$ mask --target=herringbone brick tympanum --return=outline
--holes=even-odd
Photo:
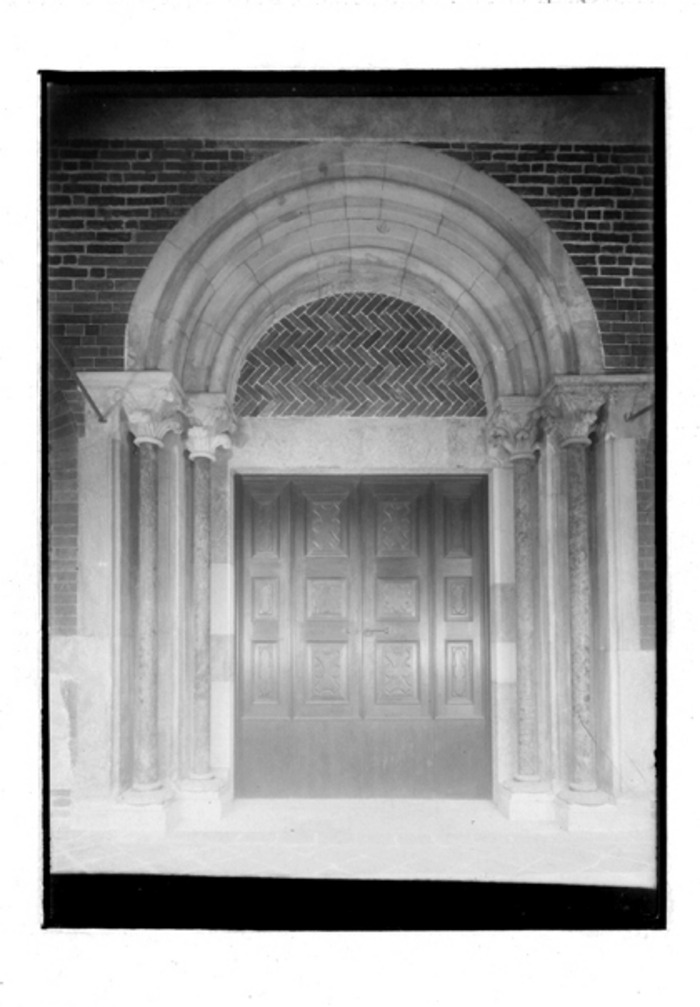
[[[274,325],[246,358],[238,387],[234,410],[240,416],[302,416],[325,415],[364,416],[483,416],[486,412],[481,383],[472,360],[458,338],[426,310],[393,297],[371,293],[343,293],[299,307]]]

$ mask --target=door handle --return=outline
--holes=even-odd
[[[383,627],[381,628],[369,628],[364,630],[363,635],[366,636],[370,636],[376,634],[389,634],[389,627]]]

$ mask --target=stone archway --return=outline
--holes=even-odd
[[[223,392],[232,399],[243,358],[259,337],[288,310],[329,294],[357,290],[376,291],[410,301],[432,312],[461,339],[476,362],[490,406],[501,396],[540,394],[555,374],[596,374],[603,370],[603,356],[593,304],[565,249],[546,224],[520,198],[485,175],[440,154],[405,146],[331,144],[305,147],[270,158],[230,179],[195,206],[166,238],[139,286],[130,314],[127,337],[128,368],[170,370],[188,392]]]
[[[462,341],[476,366],[490,414],[466,440],[456,439],[440,464],[447,471],[475,471],[489,474],[493,676],[498,688],[494,705],[495,775],[507,813],[551,817],[556,786],[600,800],[591,673],[589,507],[586,460],[590,433],[607,398],[612,422],[619,423],[622,410],[608,395],[599,331],[591,300],[566,251],[542,219],[515,195],[486,176],[441,155],[410,147],[330,145],[304,147],[266,160],[226,182],[195,206],[165,239],[140,284],[128,320],[126,373],[88,378],[94,392],[110,390],[110,405],[121,403],[141,454],[140,509],[139,542],[150,547],[139,556],[151,622],[136,633],[149,645],[140,650],[135,682],[146,712],[136,724],[137,803],[165,801],[158,761],[154,633],[157,451],[170,431],[179,431],[178,410],[191,422],[185,446],[193,465],[193,576],[198,586],[191,649],[181,648],[179,660],[193,663],[181,686],[191,691],[187,716],[194,752],[181,791],[206,793],[211,782],[211,736],[210,561],[232,593],[234,562],[230,546],[222,563],[211,559],[209,514],[217,447],[228,445],[228,416],[246,355],[275,323],[295,308],[337,293],[377,292],[425,308]],[[183,501],[184,453],[178,446],[171,469],[173,496]],[[256,444],[235,452],[238,471],[257,471]],[[597,490],[605,501],[615,498],[615,469],[608,458],[608,481]],[[551,420],[541,463],[537,463],[543,411]],[[557,736],[556,752],[538,726],[544,717]],[[295,462],[287,441],[278,457],[285,466]],[[555,644],[545,646],[538,631],[544,626]],[[616,528],[612,519],[604,533],[610,542]],[[617,605],[615,592],[608,591],[608,606]],[[564,497],[565,512],[552,501]]]

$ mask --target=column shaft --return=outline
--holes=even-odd
[[[159,788],[157,681],[157,474],[157,448],[155,444],[146,442],[139,444],[139,543],[137,641],[137,659],[135,693],[134,752],[133,782],[135,790],[150,790]]]
[[[589,512],[587,466],[587,444],[579,442],[566,445],[569,519],[570,618],[573,726],[573,777],[570,788],[582,791],[595,791],[596,785],[595,748],[593,733],[593,714],[591,692],[590,551],[589,540]]]
[[[535,533],[533,507],[533,487],[534,459],[528,457],[514,459],[515,544],[517,671],[518,730],[517,749],[517,780],[524,781],[539,779],[537,696],[535,677],[535,621],[536,617],[535,596]]]
[[[200,456],[193,459],[194,471],[194,532],[193,539],[194,637],[193,724],[193,754],[192,775],[197,778],[211,778],[210,755],[210,708],[211,686],[210,657],[210,522],[211,462],[209,458]]]

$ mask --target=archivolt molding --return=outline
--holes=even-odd
[[[539,395],[554,374],[600,373],[604,363],[595,315],[589,295],[562,245],[539,216],[514,194],[485,175],[447,157],[417,147],[327,144],[304,147],[267,159],[222,184],[189,212],[164,241],[136,293],[128,328],[128,368],[172,370],[188,392],[224,392],[231,400],[244,356],[273,323],[299,305],[334,293],[365,289],[409,300],[432,312],[463,341],[478,367],[490,405],[501,395]]]

